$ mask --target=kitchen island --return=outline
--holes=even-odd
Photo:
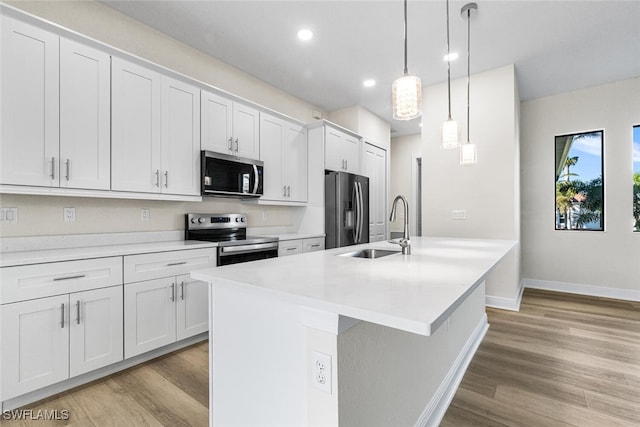
[[[216,426],[344,426],[436,425],[444,413],[467,366],[488,327],[484,305],[484,279],[514,245],[513,241],[417,237],[412,240],[412,255],[395,253],[376,259],[359,258],[348,255],[367,248],[399,250],[399,246],[386,242],[346,247],[320,252],[201,270],[192,273],[193,278],[210,282],[210,422]]]

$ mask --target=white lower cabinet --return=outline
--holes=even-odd
[[[280,241],[278,247],[278,256],[280,257],[299,254],[303,253],[302,248],[302,239],[295,239],[291,240]]]
[[[145,281],[126,285],[124,293],[125,308],[124,312],[125,320],[125,357],[128,358],[160,347],[176,341],[176,329],[175,278],[165,278]]]
[[[179,276],[149,280],[125,285],[124,293],[125,343],[125,358],[129,358],[204,332],[208,331],[208,286],[206,282],[194,280],[188,274]]]
[[[188,273],[198,268],[215,267],[216,263],[215,249],[187,250],[124,256],[124,325],[125,359],[204,332],[208,331],[208,283],[192,279]]]
[[[278,255],[280,257],[324,250],[324,237],[311,237],[313,238],[298,239],[286,240],[282,240],[279,242]]]
[[[110,364],[122,360],[123,356],[122,337],[122,285],[1,305],[1,323],[2,345],[0,350],[2,379],[2,400],[6,400]]]

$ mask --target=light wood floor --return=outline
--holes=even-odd
[[[640,426],[640,303],[636,303],[535,290],[525,290],[519,313],[488,309],[490,328],[472,361],[441,426],[576,426],[585,427]]]
[[[478,350],[442,423],[441,427],[488,426],[518,426],[535,427],[572,426],[587,427],[640,426],[640,304],[627,302],[533,290],[526,290],[519,313],[488,309],[490,328]],[[165,426],[206,426],[208,422],[208,343],[204,342],[31,405],[28,409],[68,409],[72,418],[65,422],[32,421],[28,423],[12,421],[0,421],[2,426]]]
[[[1,427],[18,426],[40,427],[57,426],[99,427],[110,426],[116,427],[161,426],[191,426],[195,427],[208,425],[208,340],[178,351],[38,402],[21,409],[31,409],[34,413],[39,410],[69,410],[69,421],[0,421]]]

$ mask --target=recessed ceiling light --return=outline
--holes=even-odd
[[[313,37],[313,33],[311,30],[307,29],[302,29],[298,31],[297,35],[300,40],[305,41],[311,40]]]
[[[368,79],[363,81],[363,86],[368,88],[373,87],[376,85],[376,81],[373,79]]]
[[[445,61],[449,60],[452,61],[457,60],[459,56],[458,53],[454,52],[452,52],[448,55],[445,55],[444,58]]]

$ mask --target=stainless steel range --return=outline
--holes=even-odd
[[[247,214],[215,214],[186,214],[185,221],[185,240],[194,240],[218,242],[217,253],[217,264],[218,266],[269,258],[278,257],[278,237],[251,237],[246,235],[247,219]]]

